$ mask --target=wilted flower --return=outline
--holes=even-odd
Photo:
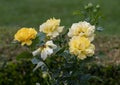
[[[48,41],[45,43],[46,44],[36,50],[32,52],[33,56],[35,56],[41,53],[41,57],[44,61],[47,57],[47,56],[52,54],[53,53],[53,49],[56,49],[58,47],[54,44],[53,43],[52,41]]]
[[[94,39],[94,36],[95,26],[93,26],[89,23],[85,21],[84,22],[74,23],[69,30],[68,35],[69,37],[78,36],[83,36],[87,38],[91,41],[95,40]]]
[[[25,45],[26,44],[27,45],[31,45],[32,43],[32,39],[35,39],[36,37],[37,32],[36,31],[34,28],[21,28],[21,29],[17,31],[17,32],[14,36],[14,40],[16,40],[22,43],[21,44],[21,45]]]
[[[40,26],[40,30],[38,31],[46,33],[46,35],[50,37],[51,39],[59,35],[59,33],[61,33],[64,27],[63,26],[59,26],[60,24],[60,19],[58,19],[52,18],[54,19],[50,19],[46,21],[46,22],[41,25]]]
[[[79,36],[75,36],[71,38],[69,43],[69,47],[70,53],[74,54],[74,55],[78,56],[78,58],[82,60],[86,58],[88,56],[92,56],[94,54],[95,46],[94,45],[90,43],[89,39],[84,37]]]

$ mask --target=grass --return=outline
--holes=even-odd
[[[111,0],[75,0],[39,0],[0,0],[0,28],[4,27],[9,28],[11,25],[11,29],[13,27],[34,27],[38,28],[40,24],[41,24],[48,19],[52,17],[60,18],[62,22],[61,24],[67,26],[65,27],[70,27],[72,23],[80,21],[80,18],[72,15],[72,13],[76,10],[82,9],[84,4],[87,4],[88,2],[92,2],[95,4],[99,3],[101,6],[102,11],[104,16],[104,19],[101,20],[101,25],[105,28],[103,32],[99,34],[118,35],[119,35],[120,29],[120,24],[119,26],[120,18],[119,20],[120,12],[119,3],[120,1],[118,0],[115,1]]]

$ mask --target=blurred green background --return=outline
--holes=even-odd
[[[81,20],[79,17],[73,15],[73,12],[77,10],[83,9],[83,6],[88,3],[90,2],[94,4],[100,4],[102,13],[103,13],[104,18],[102,19],[100,24],[104,27],[104,32],[103,30],[102,34],[111,35],[119,35],[120,31],[120,24],[119,26],[120,21],[119,16],[120,18],[120,10],[119,3],[120,5],[120,0],[114,0],[116,1],[110,0],[0,0],[0,28],[4,28],[9,29],[23,27],[36,27],[38,30],[39,25],[46,21],[48,19],[53,17],[62,19],[61,20],[61,24],[67,26],[65,27],[70,27],[72,23],[77,22]]]

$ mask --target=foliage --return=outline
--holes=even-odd
[[[110,65],[106,66],[98,65],[92,65],[94,66],[89,69],[91,74],[94,75],[99,76],[99,78],[100,78],[104,81],[100,82],[92,81],[90,82],[95,82],[95,83],[91,85],[98,85],[96,84],[103,85],[119,85],[120,83],[119,79],[120,77],[120,76],[117,75],[120,75],[120,66],[118,65]]]
[[[93,23],[96,27],[96,30],[101,31],[103,30],[103,28],[99,26],[99,24],[101,20],[102,17],[103,19],[103,14],[102,14],[100,5],[99,4],[95,5],[91,4],[93,3],[88,3],[88,4],[84,6],[84,9],[75,11],[74,10],[73,15],[77,15],[78,16],[79,15],[81,20],[84,20],[91,23],[92,25]]]
[[[27,84],[31,85],[35,85],[36,82],[40,82],[44,79],[41,78],[41,71],[40,70],[33,73],[32,70],[34,66],[28,61],[24,61],[16,63],[11,62],[7,63],[9,64],[5,66],[6,67],[0,68],[0,84],[3,85],[17,85],[15,84],[20,85],[27,85]],[[46,85],[44,83],[43,81],[43,85]]]
[[[42,76],[42,73],[40,69],[39,69],[34,72],[32,72],[32,70],[34,66],[30,61],[23,61],[15,63],[11,62],[13,63],[8,63],[5,67],[1,68],[0,69],[0,85],[26,85],[30,84],[28,85],[36,85],[34,84],[38,82],[42,84],[40,85],[47,85],[45,81],[46,81],[47,78],[44,78],[44,76]],[[89,73],[89,75],[84,76],[88,78],[87,76],[91,75],[96,76],[102,79],[103,80],[97,80],[93,79],[96,77],[94,77],[89,80],[90,84],[91,85],[99,85],[97,84],[102,85],[119,85],[120,83],[119,78],[120,80],[120,66],[118,65],[119,66],[114,65],[104,66],[95,64],[92,64],[88,65],[82,68],[86,69],[85,72],[86,74]],[[75,72],[74,75],[76,75]],[[66,74],[65,76],[67,76]],[[57,76],[57,73],[56,74]]]

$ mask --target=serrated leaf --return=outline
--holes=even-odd
[[[16,57],[17,60],[23,59],[27,59],[32,57],[32,54],[27,51],[23,52],[17,56]]]

